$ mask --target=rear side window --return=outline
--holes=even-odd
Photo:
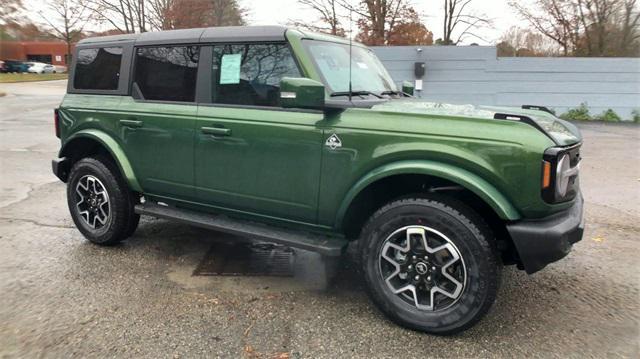
[[[136,49],[136,57],[134,81],[137,85],[143,97],[147,100],[193,102],[195,98],[195,93],[199,52],[199,46],[181,46],[179,47],[145,47]]]
[[[103,48],[81,49],[78,52],[73,84],[75,89],[98,90],[117,90],[120,76],[120,68],[123,52],[121,47],[105,47]]]

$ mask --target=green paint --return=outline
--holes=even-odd
[[[111,155],[115,160],[121,172],[130,186],[132,190],[139,192],[143,192],[142,188],[138,182],[131,165],[124,151],[115,139],[106,133],[97,129],[85,129],[75,133],[66,140],[66,144],[71,144],[75,139],[87,138],[100,143]],[[63,146],[60,151],[59,156],[62,157],[66,157],[66,146]]]
[[[325,103],[325,86],[320,82],[306,78],[285,78],[281,79],[280,88],[282,95],[280,101],[283,108],[288,108],[322,109]]]
[[[545,204],[540,195],[542,153],[556,144],[533,126],[517,121],[492,119],[496,111],[529,116],[562,146],[582,141],[579,132],[573,125],[540,111],[505,108],[441,105],[430,104],[413,99],[388,101],[369,108],[319,111],[302,109],[323,109],[323,104],[330,99],[328,91],[303,44],[303,40],[347,42],[343,39],[288,30],[286,35],[304,78],[284,78],[281,91],[296,94],[281,99],[284,108],[266,108],[135,101],[129,96],[112,96],[67,94],[61,105],[63,147],[76,138],[87,137],[100,142],[116,159],[131,188],[148,196],[198,209],[241,215],[258,220],[276,221],[282,224],[340,231],[344,215],[352,201],[367,186],[389,176],[412,174],[439,177],[461,185],[479,196],[504,220],[541,217],[568,207],[572,202],[555,205]],[[333,135],[340,139],[341,147],[331,148],[324,143]],[[142,127],[132,128],[119,121],[142,121]],[[225,65],[223,59],[222,70],[236,70],[232,63]]]

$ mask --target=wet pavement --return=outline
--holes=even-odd
[[[640,126],[624,125],[580,124],[585,138],[581,180],[586,202],[587,229],[584,238],[567,258],[530,277],[512,267],[505,268],[498,300],[486,318],[473,328],[454,337],[437,337],[406,330],[387,321],[368,300],[352,260],[348,256],[337,267],[337,275],[329,283],[321,257],[310,252],[296,252],[294,276],[270,277],[225,276],[196,276],[192,275],[212,245],[235,238],[162,220],[144,218],[133,238],[114,248],[103,248],[89,244],[72,225],[65,203],[65,186],[50,173],[50,163],[59,145],[53,133],[52,112],[64,92],[64,82],[0,84],[0,89],[10,95],[0,98],[0,357],[97,357],[112,356],[161,357],[289,357],[293,358],[390,357],[638,357],[640,326]]]

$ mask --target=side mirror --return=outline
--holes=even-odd
[[[324,107],[325,101],[325,88],[323,84],[314,80],[306,78],[295,78],[283,77],[280,83],[280,102],[282,107],[287,108],[298,108],[321,109]]]
[[[411,82],[407,81],[403,81],[402,86],[402,92],[408,94],[412,96],[414,95],[414,86]]]

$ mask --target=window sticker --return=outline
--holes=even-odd
[[[222,56],[220,75],[220,85],[229,84],[240,84],[241,58],[242,54],[226,54]]]

